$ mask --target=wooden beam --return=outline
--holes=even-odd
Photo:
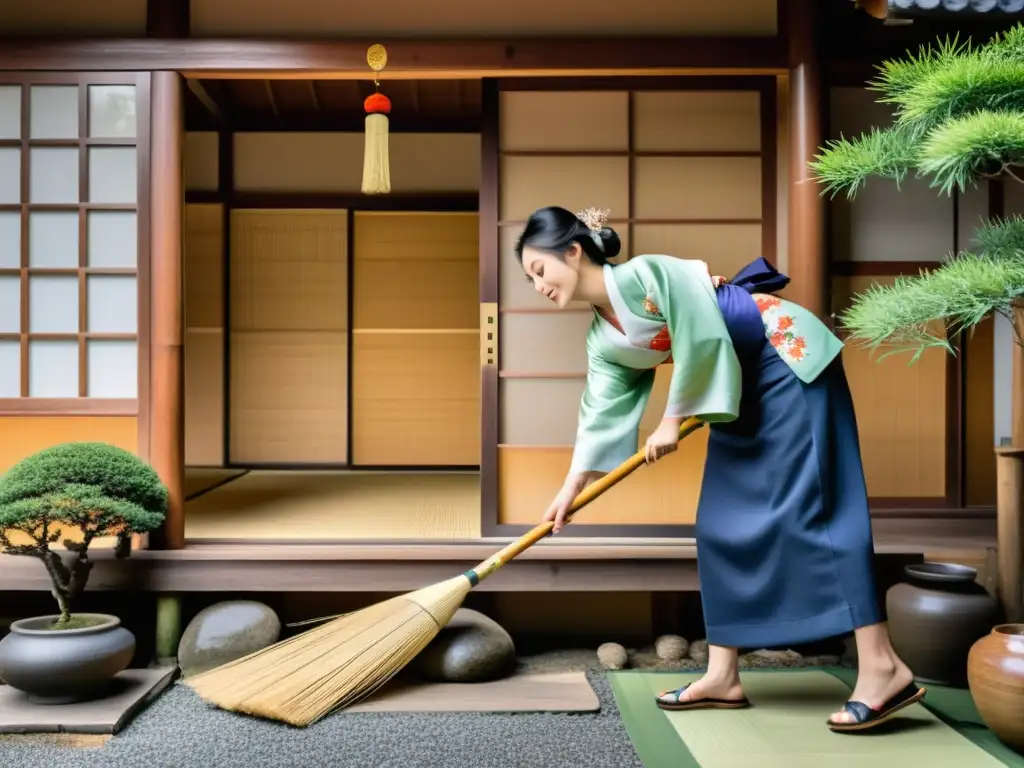
[[[790,91],[789,116],[789,143],[790,165],[788,237],[788,271],[793,281],[786,295],[823,319],[830,311],[825,228],[826,205],[818,185],[811,176],[809,165],[823,142],[822,113],[822,82],[820,62],[815,40],[818,0],[789,0],[787,14]]]
[[[422,40],[357,40],[347,41],[232,39],[84,39],[0,38],[0,70],[94,71],[177,70],[188,76],[232,78],[365,79],[371,73],[366,63],[366,50],[372,43],[383,42],[388,50],[387,78],[453,78],[520,75],[540,76],[602,74],[784,74],[787,60],[784,43],[780,37],[714,38],[620,38],[545,39],[514,38],[440,41]]]
[[[200,80],[193,78],[186,80],[189,89],[198,99],[220,127],[227,127],[228,121],[224,111],[215,99],[211,96],[209,92]]]
[[[174,72],[158,71],[152,74],[151,193],[150,245],[152,298],[150,453],[150,462],[168,488],[171,503],[163,529],[150,537],[151,546],[164,549],[184,548],[184,408],[182,206],[183,196],[182,162],[183,150],[183,93],[182,78]]]
[[[267,114],[232,112],[229,121],[231,129],[234,133],[289,132],[349,132],[362,134],[365,129],[365,113],[346,115],[313,115],[284,113],[277,119]],[[422,116],[401,115],[392,117],[389,127],[390,134],[407,133],[479,133],[481,129],[481,117]],[[209,130],[198,127],[189,126],[189,130]]]

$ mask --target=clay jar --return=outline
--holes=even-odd
[[[888,590],[886,598],[889,631],[894,649],[913,671],[918,681],[950,685],[963,685],[966,681],[967,656],[973,644],[988,633],[998,619],[998,603],[985,589],[975,582],[976,569],[961,565],[941,563],[924,563],[905,566],[908,581],[895,585]]]
[[[984,722],[1001,741],[1017,751],[1024,753],[1024,624],[1003,624],[993,628],[990,633],[976,642],[970,650],[968,662],[969,689],[979,713]]]

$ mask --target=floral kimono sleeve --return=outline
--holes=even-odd
[[[638,449],[639,425],[651,391],[655,375],[654,370],[638,370],[629,368],[608,360],[588,342],[589,363],[585,390],[581,400],[575,446],[570,472],[576,473],[590,471],[608,473],[633,455]]]
[[[708,422],[727,422],[738,418],[742,390],[741,367],[716,299],[710,279],[702,262],[682,260],[667,256],[650,261],[650,274],[659,312],[666,322],[670,336],[673,369],[664,416],[675,418],[695,417]]]

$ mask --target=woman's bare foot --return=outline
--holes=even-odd
[[[857,683],[848,701],[861,703],[872,710],[879,711],[896,696],[905,691],[913,681],[913,673],[897,655],[890,643],[887,629],[883,623],[857,629],[856,636],[859,665]],[[829,722],[839,725],[857,724],[858,717],[846,709],[831,714]]]
[[[678,689],[663,692],[656,698],[660,707],[675,709],[708,708],[729,708],[745,706],[749,703],[745,696],[739,679],[731,680],[712,679],[708,674],[693,683]]]
[[[710,646],[708,672],[700,679],[691,684],[678,689],[662,692],[657,698],[657,703],[660,708],[675,710],[705,708],[738,708],[747,706],[749,702],[744,696],[739,677],[738,658],[737,650],[718,646]]]

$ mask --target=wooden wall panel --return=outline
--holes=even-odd
[[[940,348],[928,349],[914,365],[908,365],[908,355],[898,354],[881,359],[882,352],[873,352],[855,343],[847,343],[843,353],[843,361],[855,405],[865,472],[869,495],[876,498],[935,498],[941,504],[946,492],[947,382],[948,353]],[[893,277],[852,277],[833,280],[835,305],[841,313],[852,295],[865,291],[870,285],[892,283]]]
[[[188,466],[224,466],[224,295],[223,206],[219,204],[187,204],[184,209],[184,251],[185,351],[185,461]]]
[[[467,466],[480,464],[479,223],[476,213],[391,213],[361,212],[354,214],[353,355],[352,369],[353,463],[360,466]]]
[[[184,349],[185,382],[184,387],[185,413],[185,465],[196,467],[219,467],[225,464],[224,409],[224,335],[222,329],[206,330],[185,330]]]
[[[354,277],[353,326],[357,332],[363,329],[476,329],[479,324],[479,297],[478,214],[472,213],[357,212],[354,216]]]
[[[348,337],[348,211],[232,210],[230,289],[231,295],[230,458],[241,464],[343,464],[348,461],[347,385]]]
[[[364,143],[364,133],[304,133],[287,132],[283,133],[235,133],[234,178],[235,189],[240,192],[309,193],[359,193],[362,178]],[[480,185],[480,139],[478,134],[430,134],[392,133],[389,138],[392,193],[469,192],[478,190]]]

